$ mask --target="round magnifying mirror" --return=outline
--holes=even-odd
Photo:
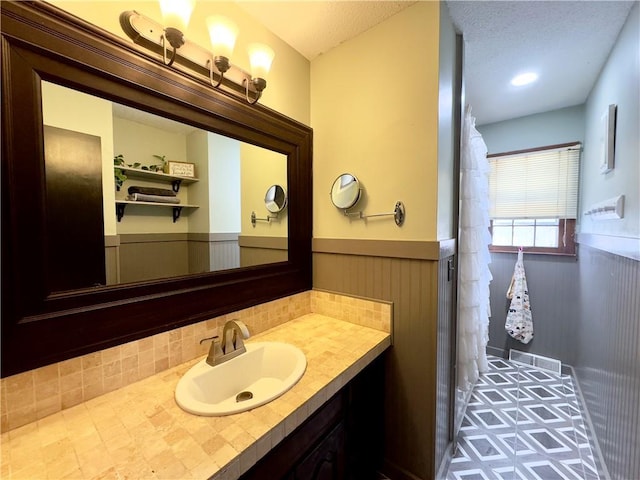
[[[337,177],[332,186],[330,194],[332,202],[337,208],[346,209],[353,207],[359,200],[361,193],[360,184],[357,178],[353,175],[345,173]]]
[[[273,185],[269,187],[265,195],[265,205],[267,209],[270,213],[279,213],[286,207],[287,201],[286,193],[282,186],[278,185]]]

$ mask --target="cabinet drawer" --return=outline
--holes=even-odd
[[[345,454],[345,429],[343,423],[339,423],[324,440],[321,441],[299,464],[295,469],[293,476],[293,480],[339,480],[345,478],[346,455]]]
[[[299,463],[306,453],[325,437],[337,423],[341,422],[344,416],[345,394],[342,390],[324,404],[315,414],[288,436],[275,448],[242,476],[240,480],[263,480],[267,478],[273,480],[290,478],[285,476],[291,472],[292,467]]]

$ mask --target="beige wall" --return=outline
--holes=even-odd
[[[268,86],[259,102],[307,125],[310,121],[309,94],[309,61],[278,37],[274,35],[233,2],[215,1],[201,1],[196,3],[185,37],[206,48],[210,48],[210,42],[204,18],[212,14],[225,15],[238,25],[239,33],[231,63],[249,71],[249,63],[246,48],[251,42],[262,42],[270,46],[276,54],[271,70],[267,79]],[[161,23],[161,19],[158,2],[152,1],[64,1],[52,0],[51,3],[129,41],[119,24],[119,16],[122,11],[135,10]]]
[[[243,143],[240,150],[242,158],[241,165],[242,188],[241,195],[241,231],[243,236],[287,237],[288,223],[287,208],[278,214],[278,218],[274,221],[257,221],[255,228],[251,223],[251,212],[255,211],[257,218],[266,218],[269,213],[265,206],[264,198],[269,187],[275,184],[282,186],[288,193],[287,176],[287,159],[285,155],[248,144]]]
[[[383,23],[312,61],[311,115],[314,132],[314,220],[313,287],[394,302],[393,346],[387,362],[385,473],[395,479],[433,479],[448,451],[451,390],[452,281],[447,281],[448,261],[453,252],[453,233],[454,161],[455,140],[452,125],[456,113],[455,66],[455,32],[446,11],[440,11],[440,2],[418,2]],[[390,212],[398,199],[406,205],[406,223],[399,229],[390,218],[365,221],[346,218],[331,203],[328,195],[333,179],[346,171],[357,176],[365,186],[365,197],[360,206],[367,213]]]
[[[314,129],[314,238],[417,239],[436,240],[437,188],[438,96],[438,56],[439,2],[418,2],[384,22],[313,60],[311,66],[311,124]],[[406,222],[400,229],[390,217],[366,221],[349,219],[331,204],[328,193],[335,178],[345,172],[353,173],[364,184],[365,194],[359,205],[367,213],[392,212],[397,200],[403,201],[406,208]]]
[[[213,133],[207,131],[208,176],[204,185],[200,185],[207,193],[208,200],[207,213],[209,220],[208,229],[191,229],[192,232],[233,233],[237,235],[240,231],[241,217],[241,192],[244,188],[241,176],[241,168],[242,158],[241,151],[243,144],[236,140]]]
[[[171,130],[158,128],[134,121],[114,116],[113,120],[114,126],[114,155],[122,154],[126,164],[132,164],[137,162],[143,165],[156,165],[162,162],[152,155],[166,156],[166,160],[180,161],[187,161],[186,134]]]
[[[197,177],[199,181],[188,185],[187,191],[190,204],[199,205],[199,208],[189,213],[188,217],[183,219],[188,221],[190,232],[209,232],[210,218],[209,203],[210,188],[209,177],[211,172],[210,166],[208,138],[208,132],[201,130],[197,130],[187,135],[186,142],[186,148],[187,156],[184,160],[194,163],[198,162],[195,167]]]

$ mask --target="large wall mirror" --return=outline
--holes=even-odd
[[[84,279],[84,283],[70,285],[65,269],[60,269],[56,290],[129,283],[223,270],[287,260],[287,222],[257,231],[249,223],[251,211],[262,203],[262,190],[273,182],[286,185],[287,159],[285,155],[222,135],[48,82],[41,81],[45,175],[56,194],[47,195],[47,205],[53,203],[66,205],[55,222],[65,224],[62,234],[73,229],[67,223],[102,218],[102,232],[85,230],[87,234],[105,236],[104,272],[100,277]],[[102,203],[99,196],[89,219],[81,219],[73,214],[75,204],[86,201],[98,189],[102,190]],[[95,164],[94,182],[87,181],[86,165]],[[84,261],[102,263],[102,258],[94,251]],[[81,154],[93,142],[95,154]],[[72,165],[70,159],[82,159]]]
[[[232,92],[211,90],[207,79],[192,78],[146,56],[136,47],[44,3],[2,2],[3,69],[2,216],[2,377],[15,373],[309,289],[311,285],[311,129],[260,105],[250,105]],[[264,190],[275,183],[287,189],[288,206],[280,221],[252,226],[250,213],[264,205]]]

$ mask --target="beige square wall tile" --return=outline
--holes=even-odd
[[[67,409],[76,405],[80,404],[83,400],[83,391],[81,387],[70,390],[66,390],[61,393],[61,409]]]
[[[34,383],[36,384],[48,382],[53,381],[58,379],[59,375],[59,367],[58,363],[50,365],[44,367],[38,368],[34,370]]]
[[[117,360],[120,360],[121,356],[121,346],[116,346],[101,351],[101,360],[103,364],[111,363]]]
[[[3,379],[7,389],[9,393],[20,391],[25,391],[28,389],[33,389],[34,383],[34,371],[29,371],[14,375]]]
[[[57,376],[56,378],[45,382],[36,383],[35,388],[35,396],[36,402],[38,402],[53,396],[58,396],[60,392],[60,384],[59,379]]]
[[[35,397],[35,388],[25,389],[26,390],[11,391],[7,394],[6,398],[7,406],[7,413],[15,412],[24,408],[30,405],[35,405],[36,400]]]
[[[121,363],[121,369],[123,373],[128,371],[135,370],[137,371],[139,363],[139,357],[136,351],[136,354],[127,357],[123,357]]]
[[[19,427],[26,425],[33,422],[37,419],[36,412],[36,404],[32,404],[18,409],[10,413],[8,420],[9,428],[10,430]]]
[[[129,342],[124,344],[120,346],[121,356],[122,359],[136,355],[137,355],[139,350],[137,341],[132,341],[134,342]]]
[[[141,364],[138,371],[140,380],[141,379],[143,379],[155,374],[155,362],[151,362],[153,363],[149,363]]]
[[[77,371],[60,377],[60,391],[64,392],[76,389],[82,386],[82,371]]]
[[[137,341],[138,349],[139,352],[150,350],[152,350],[154,345],[154,341],[153,337],[147,337]]]
[[[117,360],[113,360],[109,362],[103,363],[102,368],[102,373],[103,377],[109,377],[123,373],[122,372],[122,361],[118,358]]]
[[[141,365],[152,364],[155,362],[155,358],[154,351],[153,349],[149,349],[147,350],[143,350],[139,352],[138,359],[138,363],[141,367]]]
[[[61,409],[61,399],[60,395],[53,396],[47,397],[41,400],[37,401],[36,406],[36,415],[38,419],[41,419],[48,416],[60,411]]]
[[[95,383],[83,384],[83,397],[85,401],[95,398],[104,393],[104,389],[102,379]]]
[[[4,416],[3,424],[7,429],[58,410],[65,409],[100,396],[106,393],[205,355],[209,348],[209,342],[199,343],[200,339],[219,334],[225,322],[236,318],[246,322],[252,335],[278,326],[293,319],[321,310],[327,315],[349,320],[354,323],[384,330],[389,323],[391,308],[389,304],[319,291],[307,291],[285,298],[279,299],[138,340],[97,352],[92,353],[3,379],[0,408]],[[317,335],[307,330],[300,335]]]
[[[102,362],[102,357],[100,352],[93,352],[95,353],[88,354],[81,357],[82,367],[83,370],[86,370],[98,367],[100,367]]]

